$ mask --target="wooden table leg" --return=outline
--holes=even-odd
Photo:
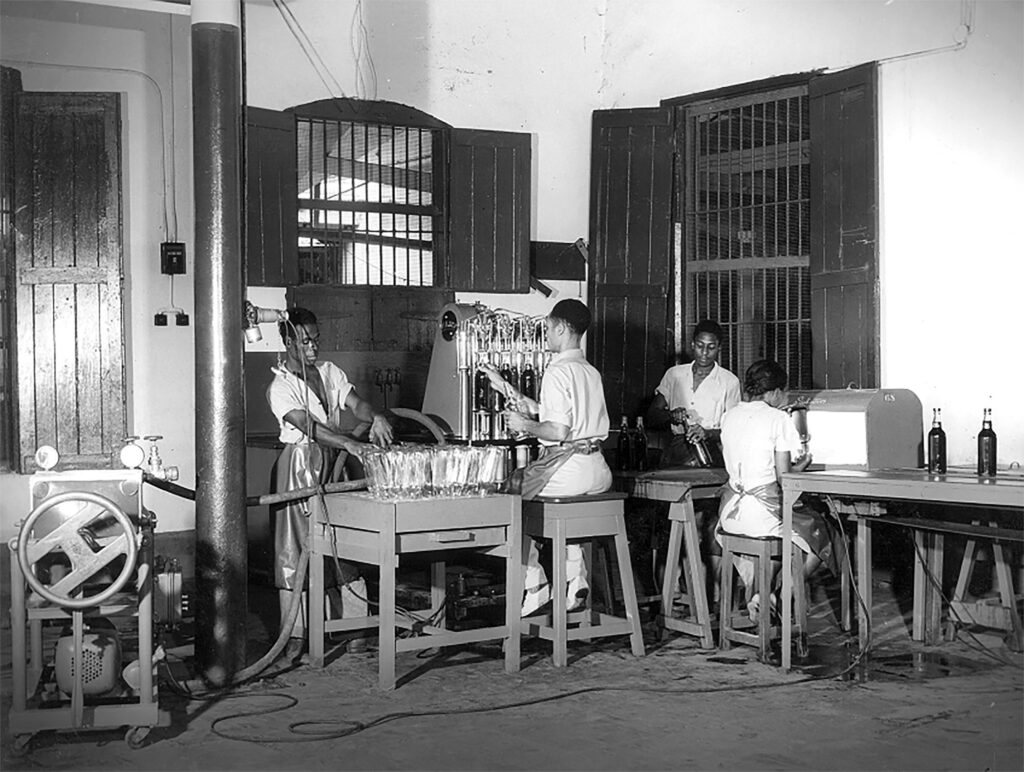
[[[323,538],[329,538],[330,534],[322,535],[321,530],[330,530],[330,525],[325,529],[316,523],[326,519],[317,497],[310,498],[310,515],[311,525],[307,541],[307,549],[309,553],[309,590],[307,594],[308,609],[307,620],[307,638],[311,663],[315,667],[323,667],[325,660],[325,614],[324,603],[325,591],[324,556],[319,547]],[[299,592],[301,588],[297,588],[292,592]]]
[[[873,604],[872,579],[872,530],[870,520],[863,517],[858,523],[857,534],[857,589],[861,602],[857,607],[859,647],[862,653],[866,651],[870,644],[871,622],[871,615]]]
[[[506,531],[506,592],[505,617],[507,630],[504,642],[505,664],[505,672],[519,672],[521,656],[521,611],[524,589],[522,517],[520,500],[517,498],[511,506],[510,524]]]
[[[379,688],[385,691],[392,690],[395,685],[396,639],[396,576],[397,562],[395,529],[394,518],[385,518],[385,522],[379,534],[378,563],[380,569],[379,584],[379,645],[378,649],[379,667]]]
[[[793,627],[792,615],[793,611],[793,579],[791,570],[782,570],[782,621],[781,666],[784,671],[788,671],[791,667],[791,650]],[[782,494],[782,516],[783,520],[782,531],[782,546],[781,563],[783,567],[791,566],[793,549],[792,538],[792,509],[800,493],[789,489],[784,484]],[[768,612],[770,605],[766,596],[762,601],[764,605],[764,611]]]
[[[665,622],[673,618],[673,603],[674,595],[677,589],[680,571],[680,557],[683,538],[683,523],[679,520],[671,518],[669,540],[661,592],[661,624],[667,629]]]
[[[928,598],[927,557],[928,543],[926,535],[921,530],[913,530],[913,537],[915,546],[914,557],[914,585],[912,623],[912,639],[916,641],[923,641],[925,637],[925,621]]]
[[[941,623],[943,599],[942,590],[944,551],[944,535],[940,533],[933,533],[928,540],[930,543],[928,551],[929,569],[930,575],[927,613],[925,625],[925,644],[934,645],[940,643],[942,638],[942,630]]]
[[[992,547],[995,579],[998,586],[1001,606],[1009,610],[1010,622],[1012,626],[1007,639],[1008,648],[1013,651],[1021,651],[1024,647],[1024,629],[1017,611],[1018,604],[1017,600],[1019,596],[1014,590],[1012,573],[1002,544],[995,542]],[[996,527],[998,523],[990,522],[990,526]]]
[[[710,621],[710,610],[706,590],[706,584],[700,550],[700,538],[697,528],[696,519],[691,498],[688,494],[681,504],[671,504],[672,509],[681,505],[685,512],[682,526],[685,542],[688,591],[690,597],[691,609],[701,630],[701,647],[707,649],[714,648],[713,634]]]
[[[565,667],[567,663],[567,584],[566,561],[566,527],[563,519],[555,519],[555,532],[553,537],[552,574],[551,594],[553,615],[552,620],[553,632],[553,662],[556,667]]]
[[[628,542],[625,531],[624,518],[619,516],[615,535],[616,561],[619,568],[626,617],[631,627],[630,641],[632,654],[639,657],[645,655],[645,650],[639,614],[636,591],[633,580],[631,563],[629,557]]]

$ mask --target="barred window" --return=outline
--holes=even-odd
[[[811,387],[810,228],[810,122],[806,85],[783,89],[692,104],[682,108],[686,139],[681,168],[683,212],[686,322],[691,326],[705,317],[718,321],[724,329],[722,364],[739,375],[756,359],[773,358],[787,368],[792,388]]]
[[[427,287],[442,283],[434,241],[442,236],[444,189],[433,173],[441,136],[439,129],[352,121],[297,117],[297,136],[299,281],[304,284],[333,285]]]

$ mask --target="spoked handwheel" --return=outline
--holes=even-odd
[[[81,610],[101,605],[120,591],[130,578],[134,570],[139,548],[138,535],[130,518],[117,504],[102,495],[85,491],[72,491],[44,500],[26,518],[19,533],[17,555],[21,572],[32,590],[47,601],[68,609]],[[35,574],[34,565],[50,552],[62,551],[71,562],[71,571],[53,585],[48,586],[42,583]],[[117,578],[103,591],[91,596],[72,597],[72,593],[88,579],[122,556],[126,557],[124,566]],[[53,507],[70,503],[81,504],[79,510],[48,533],[35,540],[30,538],[35,522]],[[86,539],[86,526],[106,515],[112,516],[122,532],[98,550]]]

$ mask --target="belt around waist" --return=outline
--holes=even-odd
[[[563,442],[556,446],[561,449],[565,449],[579,454],[588,455],[602,451],[602,440],[592,438],[586,439]]]

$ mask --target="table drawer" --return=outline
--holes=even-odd
[[[503,526],[494,527],[462,528],[452,528],[427,531],[401,533],[396,535],[397,552],[401,554],[417,552],[467,548],[482,548],[506,544],[507,528]]]

